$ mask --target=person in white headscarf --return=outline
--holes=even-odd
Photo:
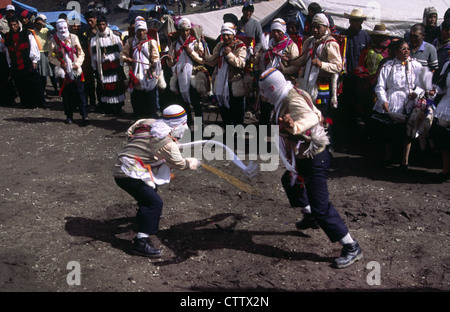
[[[66,19],[58,19],[56,23],[56,32],[49,41],[49,60],[55,67],[55,76],[63,81],[60,91],[63,101],[64,109],[66,117],[66,124],[73,124],[73,112],[75,107],[79,107],[81,118],[82,116],[82,125],[87,125],[89,121],[84,90],[84,81],[82,67],[85,55],[77,35],[69,33],[68,25]]]
[[[191,105],[193,106],[195,115],[197,117],[203,117],[202,107],[200,102],[201,96],[193,86],[195,78],[196,67],[203,62],[199,54],[203,54],[204,50],[203,44],[197,40],[191,32],[193,30],[191,22],[188,18],[181,18],[177,25],[178,32],[176,41],[172,42],[169,49],[167,65],[172,68],[172,77],[170,81],[170,87],[171,91],[181,96],[181,101],[188,115],[188,124],[191,125],[193,124],[191,109]]]
[[[260,93],[274,106],[275,110],[272,122],[280,128],[279,143],[280,156],[287,169],[282,178],[282,185],[286,192],[291,207],[300,207],[304,218],[295,223],[298,230],[320,227],[332,242],[340,242],[343,246],[340,257],[334,260],[333,265],[338,268],[347,267],[363,257],[362,251],[357,241],[352,238],[347,227],[337,211],[329,200],[327,180],[330,163],[330,153],[327,147],[329,140],[321,123],[322,119],[320,111],[313,105],[311,97],[304,91],[296,88],[289,82],[285,78],[281,72],[273,68],[262,73],[259,80]]]
[[[227,22],[222,25],[221,30],[222,41],[216,45],[211,55],[204,55],[203,58],[205,64],[215,67],[213,75],[213,92],[218,102],[221,113],[222,119],[226,125],[236,125],[243,124],[244,120],[245,107],[244,100],[246,92],[244,81],[244,68],[246,63],[247,53],[247,48],[244,42],[235,38],[236,32],[236,28],[233,23]]]
[[[343,63],[338,42],[331,36],[329,28],[329,20],[325,14],[319,13],[314,16],[312,22],[312,36],[307,38],[303,45],[302,52],[299,58],[290,61],[291,65],[296,65],[302,68],[299,77],[299,87],[311,95],[313,102],[321,111],[325,117],[329,117],[330,107],[337,107],[337,92],[335,82],[343,67]]]
[[[259,60],[256,65],[261,72],[274,67],[284,74],[287,79],[293,82],[298,77],[299,67],[291,64],[285,59],[290,60],[295,59],[299,57],[299,49],[296,43],[290,39],[286,32],[287,28],[285,21],[280,18],[276,18],[271,25],[270,38],[267,43],[268,49],[266,50],[261,50],[261,53],[257,56]],[[260,103],[260,112],[261,112],[259,120],[260,125],[268,125],[270,121],[270,114],[272,109],[271,105],[261,98]]]
[[[122,41],[119,34],[110,29],[106,18],[102,15],[97,18],[97,30],[95,37],[91,38],[90,43],[91,65],[94,70],[101,91],[100,98],[101,107],[106,114],[112,114],[117,116],[121,111],[125,101],[125,77],[120,59],[120,53],[123,48]]]
[[[127,133],[129,137],[126,145],[119,153],[114,169],[113,176],[117,185],[128,193],[136,200],[138,205],[137,218],[138,232],[134,240],[133,253],[137,255],[154,258],[160,258],[161,250],[155,247],[150,237],[157,234],[163,203],[161,198],[157,193],[157,186],[170,183],[170,169],[198,169],[200,162],[197,158],[183,158],[179,148],[177,142],[188,128],[186,111],[179,105],[171,105],[163,110],[162,119],[145,119],[139,120],[128,129]]]
[[[128,63],[130,67],[129,75],[130,77],[128,90],[131,94],[131,102],[135,119],[150,118],[158,118],[157,90],[158,80],[161,76],[161,67],[158,44],[156,40],[148,35],[147,23],[142,17],[138,16],[135,20],[135,35],[129,38],[120,54],[121,60]]]

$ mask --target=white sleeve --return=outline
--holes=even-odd
[[[28,39],[29,37],[30,47],[30,59],[31,59],[33,63],[37,63],[40,59],[40,52],[36,41],[33,34],[29,34]]]
[[[380,103],[383,103],[388,102],[386,92],[386,82],[387,76],[389,72],[388,70],[388,66],[384,66],[381,70],[378,78],[378,82],[375,88],[375,92],[377,96]]]

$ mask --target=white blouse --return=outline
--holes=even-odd
[[[434,113],[434,117],[436,117],[441,125],[445,125],[447,128],[450,124],[450,93],[448,92],[450,89],[450,74],[447,74],[446,81],[446,86],[444,90],[442,90],[438,87],[437,86],[438,93],[445,93],[441,100],[438,104],[436,108]],[[445,72],[448,66],[450,66],[450,61],[444,65],[441,74]]]
[[[384,113],[382,106],[386,101],[389,105],[389,111],[394,113],[409,114],[412,110],[414,106],[414,101],[409,100],[409,94],[414,93],[418,96],[423,95],[427,87],[425,82],[420,78],[424,76],[424,67],[418,62],[412,59],[402,62],[397,59],[387,61],[382,67],[375,90],[377,96],[377,100],[373,108],[377,112]]]

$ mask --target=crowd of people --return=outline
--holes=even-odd
[[[148,235],[156,233],[162,204],[150,174],[151,181],[140,178],[130,168],[151,166],[150,173],[160,167],[162,158],[174,169],[196,169],[200,165],[196,159],[183,159],[174,143],[193,123],[193,116],[203,118],[203,103],[216,103],[223,125],[245,125],[245,115],[248,110],[257,116],[259,125],[279,125],[283,143],[280,151],[289,161],[282,182],[291,205],[300,208],[305,216],[296,224],[298,229],[321,227],[332,241],[339,241],[344,246],[340,257],[335,260],[336,267],[345,267],[362,258],[362,251],[329,201],[326,179],[332,149],[358,144],[362,132],[364,139],[382,142],[384,149],[382,164],[389,165],[395,162],[395,150],[400,149],[399,168],[408,169],[412,144],[418,142],[421,150],[436,149],[442,151],[442,176],[448,180],[450,165],[450,97],[448,93],[450,64],[450,9],[445,12],[443,22],[438,26],[438,13],[432,6],[424,9],[423,22],[412,25],[402,38],[390,35],[384,24],[377,24],[372,31],[364,31],[362,26],[367,17],[359,7],[344,15],[349,21],[349,28],[340,30],[336,27],[332,17],[316,3],[310,3],[304,28],[295,20],[273,19],[269,32],[264,33],[259,22],[252,18],[255,7],[247,1],[242,7],[242,17],[225,13],[219,36],[213,46],[208,45],[201,31],[203,25],[193,25],[187,17],[171,18],[174,29],[169,28],[167,43],[161,43],[147,21],[139,16],[131,21],[127,38],[109,28],[107,18],[92,11],[85,13],[88,29],[82,32],[80,26],[60,16],[53,31],[49,29],[45,16],[37,16],[32,23],[26,10],[16,17],[13,6],[7,6],[7,15],[0,22],[2,28],[1,57],[1,93],[11,102],[16,96],[10,92],[16,90],[24,107],[46,107],[47,77],[56,92],[62,97],[67,124],[73,123],[74,110],[78,108],[84,125],[89,125],[89,112],[102,112],[113,116],[121,113],[128,92],[136,123],[130,129],[130,140],[119,156],[114,176],[118,185],[132,195],[139,203],[138,219],[140,231],[135,242],[136,254],[160,257],[160,252],[149,243]]]

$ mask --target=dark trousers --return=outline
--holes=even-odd
[[[340,215],[329,200],[329,196],[327,182],[330,163],[330,155],[327,149],[312,158],[300,159],[296,160],[297,171],[304,181],[297,180],[293,186],[291,186],[290,172],[287,171],[282,178],[282,183],[290,203],[294,207],[302,207],[311,206],[312,215],[325,233],[332,242],[340,241],[349,231]]]
[[[66,117],[71,119],[73,118],[74,108],[79,107],[79,112],[82,118],[86,118],[88,114],[87,113],[86,97],[84,91],[84,84],[81,80],[81,77],[77,77],[75,81],[65,84],[62,93],[63,102],[64,110]]]
[[[235,97],[232,92],[231,83],[229,85],[229,108],[222,106],[220,107],[220,111],[223,122],[227,125],[243,125],[244,121],[245,109],[245,96],[239,97]]]
[[[190,99],[191,103],[184,102],[184,101],[182,97],[180,93],[179,100],[181,104],[182,102],[182,107],[184,108],[187,114],[187,122],[189,126],[194,124],[193,123],[192,113],[191,104],[195,112],[194,113],[195,117],[201,117],[203,121],[203,111],[202,106],[200,100],[200,96],[196,90],[191,85],[190,88]]]
[[[134,89],[132,93],[130,98],[133,110],[134,117],[136,120],[146,118],[159,118],[157,113],[158,109],[157,102],[157,86],[152,90],[147,92],[145,91]]]
[[[25,107],[29,108],[42,107],[46,104],[44,93],[40,79],[40,75],[36,70],[26,71],[25,70],[20,72],[13,74],[15,86],[16,86],[18,94],[20,98],[21,104]]]
[[[115,180],[117,185],[132,196],[136,200],[138,205],[137,218],[138,231],[152,236],[158,232],[159,225],[163,204],[161,197],[158,195],[156,190],[146,184],[141,180],[130,178],[116,178]]]

